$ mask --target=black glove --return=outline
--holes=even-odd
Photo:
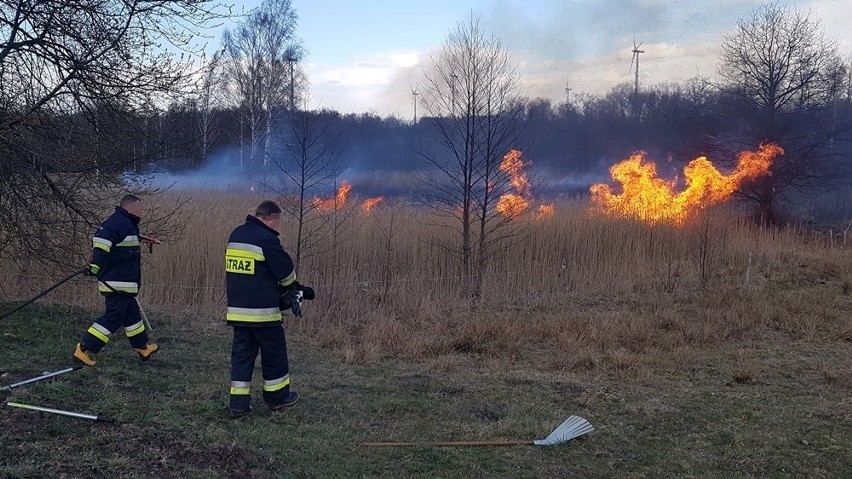
[[[295,316],[302,317],[300,304],[301,296],[301,292],[292,287],[290,287],[282,293],[279,299],[279,310],[283,311],[290,309]]]
[[[87,276],[96,276],[100,269],[100,268],[101,267],[96,264],[92,263],[91,262],[85,270],[84,270],[83,274]]]
[[[315,293],[314,289],[308,286],[304,286],[300,284],[298,284],[296,289],[301,291],[303,299],[309,300],[313,300],[315,297]]]

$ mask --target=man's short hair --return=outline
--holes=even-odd
[[[131,194],[127,194],[121,198],[119,205],[120,207],[124,208],[128,205],[134,203],[143,201],[140,198],[135,195]]]
[[[257,208],[255,214],[258,217],[262,217],[266,218],[274,214],[280,214],[282,210],[280,208],[274,201],[268,200],[264,200]]]

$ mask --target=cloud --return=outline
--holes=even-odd
[[[821,25],[827,37],[832,40],[838,42],[840,54],[845,56],[852,46],[852,29],[849,28],[852,23],[852,8],[849,8],[848,0],[844,1],[824,0],[815,0],[804,4],[799,8],[806,12],[810,11],[815,18],[819,19]]]
[[[540,52],[524,51],[509,51],[511,58],[519,67],[521,95],[531,98],[545,98],[557,103],[565,102],[566,86],[571,89],[571,96],[582,93],[596,95],[604,95],[618,84],[634,82],[634,71],[631,67],[631,49],[623,49],[604,55],[574,59],[556,59],[544,57]],[[646,53],[640,55],[640,88],[655,84],[677,82],[698,76],[715,77],[715,63],[719,57],[720,47],[717,43],[695,44],[651,43],[642,46]],[[411,90],[421,78],[421,64],[396,69],[377,95],[376,111],[381,114],[392,114],[409,120],[414,115]],[[419,56],[426,61],[429,57],[429,52]]]
[[[380,101],[380,95],[390,79],[396,76],[398,72],[412,67],[418,63],[419,57],[416,51],[391,50],[357,58],[348,63],[342,65],[308,62],[306,66],[311,83],[311,97],[315,107],[328,105],[343,113],[375,111]]]
[[[498,0],[485,12],[476,12],[487,32],[498,36],[519,67],[522,95],[547,98],[557,103],[564,101],[566,84],[572,93],[604,94],[620,83],[632,83],[631,51],[634,38],[645,52],[640,55],[640,87],[669,82],[678,82],[697,76],[715,78],[724,35],[733,32],[739,19],[748,18],[764,0],[698,0],[691,2],[676,0],[635,0],[622,2],[581,0],[569,2],[528,2],[520,0]],[[412,90],[422,78],[422,66],[437,49],[454,25],[448,25],[430,49],[379,52],[343,65],[309,64],[314,98],[343,112],[372,112],[409,119],[413,116]],[[794,8],[811,12],[820,22],[828,37],[838,40],[841,55],[852,46],[848,25],[852,24],[852,10],[838,0],[812,0]]]
[[[531,60],[528,52],[516,53],[527,57],[521,72],[521,88],[525,96],[547,98],[561,103],[566,97],[565,87],[571,88],[571,95],[582,93],[597,95],[603,95],[620,83],[633,83],[635,73],[635,65],[631,65],[632,54],[629,49],[595,57],[572,60],[558,60],[539,58]],[[668,43],[642,45],[646,53],[640,54],[640,87],[669,82],[679,82],[699,75],[710,77],[715,77],[715,63],[719,55],[719,46],[712,44],[700,44],[679,45]]]
[[[724,20],[712,15],[708,18],[691,2],[678,2],[671,0],[637,0],[633,2],[607,2],[589,1],[530,3],[511,0],[498,0],[487,13],[476,12],[487,32],[498,37],[518,65],[521,78],[521,92],[524,96],[548,98],[555,102],[564,102],[566,83],[573,93],[604,94],[617,84],[634,81],[630,66],[634,33],[645,51],[640,58],[640,86],[664,82],[677,82],[699,75],[710,76],[714,75],[723,25],[730,27],[737,17],[729,11]],[[375,112],[409,118],[413,115],[412,88],[420,80],[422,67],[418,65],[397,63],[395,67],[382,71],[381,92],[373,94]],[[424,51],[415,56],[425,62],[435,50]],[[636,31],[635,25],[643,27]]]

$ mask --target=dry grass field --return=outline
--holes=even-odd
[[[121,429],[98,429],[84,443],[65,447],[57,443],[87,429],[73,420],[40,416],[23,430],[13,427],[33,413],[11,413],[0,438],[0,467],[14,477],[30,477],[44,462],[56,465],[57,477],[73,477],[73,460],[54,457],[50,450],[80,453],[86,470],[101,470],[97,452],[110,450],[100,435],[137,445],[139,462],[162,477],[236,477],[248,469],[254,477],[563,477],[780,476],[843,477],[850,469],[852,407],[852,244],[840,233],[796,227],[760,228],[727,212],[710,212],[678,228],[598,217],[576,202],[557,203],[554,217],[517,220],[513,235],[490,255],[478,298],[468,294],[475,279],[461,273],[456,260],[440,243],[455,238],[425,212],[401,205],[380,207],[368,214],[355,207],[334,241],[328,229],[318,236],[324,251],[302,258],[299,280],[316,288],[318,300],[306,305],[303,319],[287,319],[295,381],[307,399],[289,416],[260,415],[234,427],[225,418],[228,340],[223,321],[224,299],[222,257],[228,234],[262,198],[258,196],[200,194],[190,197],[181,214],[182,231],[143,255],[142,303],[154,322],[154,335],[166,348],[160,362],[129,370],[123,344],[108,347],[97,369],[18,394],[38,404],[94,409],[119,416]],[[26,377],[32,349],[39,352],[33,366],[40,372],[65,359],[75,339],[102,306],[90,280],[81,279],[50,294],[54,308],[34,309],[0,322],[0,330],[11,348],[0,354],[0,369],[9,381]],[[356,443],[374,440],[504,439],[542,435],[570,413],[586,416],[600,430],[589,439],[543,453],[519,449],[496,451],[392,451],[363,453]],[[25,300],[62,275],[6,264],[2,270],[0,301]],[[119,476],[134,477],[134,461],[112,463]],[[292,222],[281,227],[285,249],[293,250]],[[69,385],[75,381],[101,392],[93,397]],[[151,202],[172,204],[175,197],[160,197]],[[33,450],[20,445],[30,440],[41,446]],[[31,326],[38,337],[23,339]]]
[[[288,327],[341,356],[347,362],[370,363],[386,358],[417,359],[465,354],[533,360],[544,368],[558,370],[607,370],[629,377],[653,374],[658,368],[684,364],[695,351],[776,331],[795,339],[839,338],[851,335],[852,240],[839,231],[808,231],[794,226],[764,229],[729,214],[714,211],[678,227],[609,219],[589,213],[582,203],[557,203],[555,216],[541,219],[521,218],[512,226],[513,235],[494,248],[488,260],[479,298],[468,294],[477,278],[461,273],[458,260],[441,245],[459,243],[456,232],[435,226],[430,213],[402,205],[383,205],[366,214],[355,206],[340,226],[336,243],[328,226],[315,235],[317,246],[303,258],[299,268],[299,280],[316,288],[319,298],[306,306],[304,319],[291,320]],[[147,309],[184,315],[203,328],[221,326],[224,307],[224,278],[222,256],[229,232],[262,200],[262,196],[200,192],[182,197],[166,196],[151,200],[156,207],[185,201],[177,222],[183,227],[150,253],[143,251],[143,286],[140,300]],[[47,272],[8,265],[2,269],[4,300],[25,299],[55,280]],[[87,280],[82,279],[51,294],[50,301],[73,306],[99,309],[101,300]],[[281,236],[286,250],[294,251],[294,223],[285,220]]]

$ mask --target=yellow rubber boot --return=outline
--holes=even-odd
[[[135,350],[139,356],[142,361],[146,361],[152,357],[159,349],[158,345],[154,343],[150,343],[143,348],[135,348]]]
[[[77,343],[73,356],[74,359],[88,366],[95,366],[96,362],[91,354],[87,351],[83,350],[81,343]]]

